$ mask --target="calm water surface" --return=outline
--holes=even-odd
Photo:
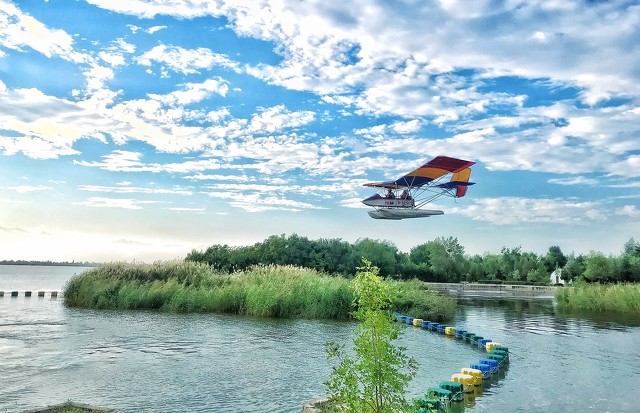
[[[62,402],[68,399],[114,408],[122,412],[299,412],[303,401],[322,394],[331,365],[325,358],[324,343],[331,339],[349,343],[354,323],[307,320],[273,320],[209,314],[178,314],[77,310],[64,307],[61,300],[52,299],[48,298],[0,298],[0,412],[14,412]],[[474,412],[638,412],[640,403],[640,320],[558,314],[551,299],[514,298],[486,299],[459,297],[459,309],[454,325],[507,345],[512,353],[511,364],[501,376],[455,411]],[[417,396],[482,357],[483,353],[467,344],[406,325],[401,343],[420,364],[418,375],[411,383],[410,396]],[[76,267],[52,267],[0,266],[0,290],[60,289],[71,275],[82,271]]]

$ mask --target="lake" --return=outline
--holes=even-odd
[[[35,297],[36,290],[60,290],[69,278],[84,269],[73,267],[0,266],[0,289],[6,292],[0,302],[0,412],[17,412],[69,400],[113,408],[121,412],[300,412],[303,401],[325,394],[323,385],[333,365],[325,358],[324,343],[330,339],[349,344],[355,323],[333,321],[262,319],[216,314],[175,314],[145,311],[103,311],[68,309],[57,299]],[[640,320],[631,318],[563,314],[557,311],[551,298],[489,297],[458,296],[459,308],[453,325],[502,343],[510,348],[511,362],[507,370],[477,397],[455,411],[482,412],[637,412],[640,402]],[[411,382],[409,392],[412,397],[418,396],[481,358],[485,353],[460,341],[407,325],[399,342],[419,363],[418,375]],[[13,298],[5,294],[12,290],[34,290],[34,296]]]

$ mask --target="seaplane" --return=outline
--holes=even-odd
[[[378,193],[362,200],[363,204],[374,208],[367,213],[375,219],[400,220],[410,218],[419,218],[445,214],[442,210],[424,209],[426,205],[443,196],[458,198],[465,196],[468,186],[475,184],[469,181],[471,173],[471,167],[475,162],[443,156],[437,156],[425,164],[398,179],[390,181],[365,183],[364,186],[378,188]]]

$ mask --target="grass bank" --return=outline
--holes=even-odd
[[[207,264],[176,261],[151,264],[134,264],[116,263],[106,264],[86,271],[70,280],[65,287],[64,296],[65,305],[72,307],[103,309],[153,309],[178,312],[208,312],[227,313],[265,317],[287,317],[339,319],[349,318],[352,310],[353,295],[349,280],[340,276],[324,275],[314,270],[290,266],[259,266],[231,274],[213,272]],[[452,318],[455,312],[455,302],[451,299],[428,291],[422,282],[391,282],[396,295],[394,309],[402,313],[436,321],[444,321]]]
[[[591,284],[580,284],[578,285],[561,288],[556,291],[555,297],[560,307],[572,310],[580,310],[602,312],[613,312],[629,314],[640,314],[640,284],[615,284],[611,285]]]

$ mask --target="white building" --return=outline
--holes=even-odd
[[[550,284],[553,285],[560,284],[564,285],[567,283],[561,278],[562,270],[560,269],[555,269],[550,275]]]

